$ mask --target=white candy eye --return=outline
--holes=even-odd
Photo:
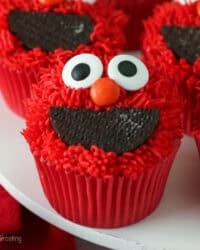
[[[100,59],[96,56],[92,54],[80,54],[70,59],[65,65],[62,72],[62,77],[64,82],[66,86],[76,89],[83,88],[88,88],[98,79],[102,76],[103,72],[103,65]]]
[[[149,79],[149,74],[148,70],[141,60],[131,55],[127,55],[123,54],[125,55],[120,55],[116,56],[109,62],[108,69],[108,73],[109,77],[117,82],[120,86],[129,91],[134,91],[139,89],[145,86],[147,83]]]

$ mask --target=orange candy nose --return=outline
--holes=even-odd
[[[40,3],[47,5],[52,5],[61,3],[65,0],[39,0]]]
[[[111,105],[115,103],[116,103],[119,98],[120,94],[120,88],[112,79],[106,78],[100,78],[93,84],[90,90],[90,94],[91,98],[96,105],[100,106],[104,106]]]
[[[200,17],[200,1],[198,1],[196,6],[197,12],[197,13]]]

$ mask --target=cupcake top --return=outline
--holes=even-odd
[[[23,66],[24,67],[30,68],[36,65],[40,66],[46,64],[48,59],[52,60],[65,51],[71,52],[73,50],[79,53],[83,49],[92,52],[99,51],[103,54],[110,54],[115,53],[123,48],[124,42],[123,28],[127,22],[127,18],[122,12],[102,3],[89,4],[79,1],[70,1],[68,2],[63,0],[53,1],[31,0],[27,1],[21,0],[0,0],[0,56],[5,64],[9,65],[12,69],[19,69]]]
[[[190,4],[170,3],[167,2],[155,8],[153,17],[151,17],[144,23],[145,27],[145,32],[143,36],[143,44],[144,60],[152,69],[157,71],[160,70],[179,82],[184,79],[189,79],[187,86],[191,88],[199,85],[199,80],[200,72],[199,74],[200,62],[200,21],[199,2],[195,2]],[[191,77],[196,79],[194,80],[189,78]]]
[[[145,65],[138,59],[130,55],[109,56],[105,57],[98,53],[92,54],[86,50],[79,54],[73,52],[62,57],[51,67],[42,70],[39,85],[33,87],[32,98],[27,101],[27,128],[23,133],[30,145],[33,154],[43,160],[47,161],[49,165],[55,165],[58,169],[63,168],[67,171],[74,171],[81,174],[103,178],[108,178],[112,176],[129,176],[135,179],[145,171],[173,152],[174,147],[181,136],[180,111],[176,90],[171,93],[174,84],[151,75]]]

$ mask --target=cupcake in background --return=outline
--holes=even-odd
[[[1,76],[0,83],[0,89],[7,103],[13,111],[24,117],[24,107],[23,100],[30,96],[30,86],[38,81],[39,71],[40,67],[46,67],[57,58],[58,54],[62,54],[66,50],[69,55],[73,51],[80,52],[83,48],[89,52],[93,52],[98,51],[103,54],[112,54],[118,52],[124,47],[125,39],[123,33],[123,29],[127,21],[127,17],[120,11],[112,8],[104,3],[96,3],[92,5],[87,3],[82,2],[59,0],[31,0],[27,1],[21,0],[0,0],[0,72]]]
[[[200,2],[198,1],[184,4],[175,2],[169,3],[165,3],[155,8],[153,16],[146,20],[144,24],[145,26],[145,31],[143,37],[143,46],[142,50],[143,54],[143,59],[150,69],[156,73],[162,74],[173,82],[179,89],[180,97],[183,103],[183,124],[185,133],[191,134],[190,133],[200,127],[199,107],[200,97],[200,37]]]
[[[152,213],[158,205],[163,194],[167,178],[182,137],[180,111],[176,88],[173,83],[150,73],[144,64],[138,59],[131,55],[121,55],[106,57],[96,51],[95,55],[83,50],[81,54],[73,52],[71,55],[67,54],[57,61],[52,68],[42,70],[39,84],[33,86],[32,98],[27,101],[26,128],[23,133],[33,154],[44,191],[53,208],[66,218],[80,224],[93,227],[113,228],[135,223]]]
[[[129,16],[129,20],[128,24],[125,29],[126,37],[126,50],[130,51],[132,50],[136,50],[140,49],[141,45],[141,36],[143,29],[142,21],[152,14],[152,11],[156,4],[157,4],[161,3],[167,0],[83,0],[86,2],[93,3],[97,1],[102,2],[106,2],[104,3],[110,4],[122,10]]]

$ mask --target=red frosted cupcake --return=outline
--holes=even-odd
[[[87,3],[71,1],[57,0],[50,1],[46,0],[31,0],[27,1],[21,0],[0,0],[0,72],[1,76],[0,83],[0,88],[6,101],[13,111],[22,116],[24,115],[24,110],[23,99],[30,96],[30,87],[32,83],[37,83],[39,68],[46,67],[49,63],[49,59],[53,62],[61,52],[62,54],[65,49],[70,54],[72,50],[78,52],[82,50],[83,48],[91,52],[100,51],[104,54],[116,53],[123,48],[124,42],[124,37],[122,31],[127,19],[123,13],[112,8],[102,3],[97,3],[93,5]]]
[[[80,54],[72,53],[56,63],[53,68],[43,70],[39,84],[34,86],[31,99],[27,104],[27,129],[23,132],[35,158],[37,167],[46,196],[53,207],[63,216],[77,223],[94,227],[114,228],[137,222],[151,213],[156,207],[161,199],[169,172],[180,143],[181,133],[180,109],[177,100],[177,91],[173,92],[173,98],[169,98],[174,84],[149,74],[145,65],[138,59],[129,55],[120,55],[113,57],[103,58],[101,54],[91,54],[84,51]]]
[[[143,30],[142,21],[146,18],[152,14],[153,7],[157,4],[164,2],[164,0],[145,0],[147,1],[141,0],[98,0],[96,1],[103,2],[104,2],[108,4],[112,4],[116,7],[122,9],[129,17],[129,21],[127,26],[125,30],[126,34],[127,43],[126,44],[126,49],[130,51],[131,50],[139,49],[140,47],[140,36]],[[85,0],[83,1],[90,2],[95,2],[95,0]]]
[[[145,22],[145,30],[143,44],[143,57],[146,63],[150,68],[153,71],[164,75],[172,81],[178,86],[181,97],[184,103],[184,129],[186,133],[190,133],[191,130],[195,130],[200,127],[199,109],[198,104],[200,100],[200,49],[199,45],[200,37],[200,2],[197,2],[183,5],[179,3],[166,3],[156,8],[154,12],[154,15]]]

